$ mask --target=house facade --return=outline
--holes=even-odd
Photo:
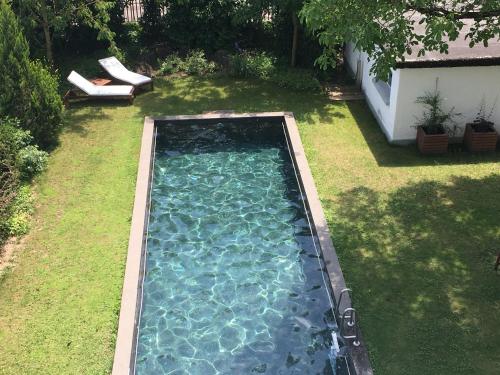
[[[468,42],[464,39],[449,44],[449,54],[441,54],[437,52],[430,52],[423,56],[410,55],[393,70],[390,82],[378,81],[370,72],[373,62],[369,60],[367,54],[356,49],[353,43],[347,43],[345,50],[345,60],[349,69],[356,78],[377,121],[390,143],[405,144],[414,142],[416,137],[415,119],[421,116],[423,107],[415,102],[418,97],[434,89],[438,78],[438,89],[445,99],[444,110],[453,108],[462,115],[459,120],[460,132],[455,136],[461,136],[466,124],[474,120],[483,102],[487,113],[491,112],[490,121],[494,121],[496,129],[500,132],[500,42],[491,42],[489,47],[479,46],[470,49]]]

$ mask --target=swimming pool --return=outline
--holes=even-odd
[[[138,375],[161,374],[207,375],[212,374],[348,374],[347,361],[332,361],[331,351],[338,344],[335,333],[338,329],[334,313],[335,299],[316,226],[312,217],[283,116],[252,116],[248,118],[163,120],[155,122],[150,153],[148,188],[138,288],[129,371]]]

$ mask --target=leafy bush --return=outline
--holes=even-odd
[[[34,138],[35,142],[43,148],[47,148],[53,146],[57,143],[59,133],[62,129],[62,115],[63,105],[62,100],[58,92],[58,81],[56,77],[38,61],[29,62],[29,70],[26,79],[28,92],[24,92],[25,98],[23,105],[23,114],[17,116],[21,121],[21,125],[24,129],[29,130]]]
[[[297,91],[308,91],[317,92],[321,90],[321,85],[318,79],[314,77],[312,73],[307,70],[297,69],[283,70],[278,71],[270,77],[270,80],[280,87],[287,88]]]
[[[311,71],[303,69],[288,69],[284,70],[277,67],[277,59],[265,52],[243,52],[243,53],[231,56],[229,68],[231,75],[244,78],[257,78],[271,81],[281,87],[287,88],[298,91],[321,91],[321,86],[319,80],[313,75]]]
[[[47,153],[38,149],[37,146],[30,145],[33,139],[29,132],[19,128],[19,121],[11,118],[0,119],[0,243],[8,236],[24,234],[28,229],[29,220],[33,206],[31,195],[27,186],[21,187],[21,178],[28,179],[45,168],[47,157]]]
[[[183,62],[182,58],[179,57],[178,54],[174,53],[166,57],[163,61],[160,66],[159,72],[164,75],[169,74],[173,74],[181,72]]]
[[[24,185],[19,190],[9,210],[9,217],[4,226],[3,231],[9,236],[18,236],[26,234],[28,232],[30,225],[30,219],[34,209],[34,200],[28,185]]]
[[[233,55],[230,59],[230,74],[237,77],[267,79],[276,72],[276,58],[264,52],[244,52],[237,55]]]
[[[183,71],[189,74],[196,74],[200,75],[202,74],[213,73],[216,69],[215,63],[207,60],[203,51],[199,50],[191,51],[185,59],[183,65]]]
[[[241,46],[245,48],[258,48],[271,51],[277,56],[284,57],[288,62],[291,55],[294,35],[294,31],[292,14],[298,14],[305,1],[245,1],[209,0],[141,0],[143,7],[143,14],[139,22],[141,26],[141,40],[147,44],[163,43],[174,50],[185,51],[193,49],[201,49],[211,54],[221,50],[232,50]],[[315,61],[321,54],[323,50],[318,41],[317,35],[308,32],[299,26],[298,43],[300,47],[296,51],[296,61],[301,66],[313,67]]]
[[[33,139],[29,131],[21,130],[19,120],[10,118],[0,120],[0,160],[7,162],[17,169],[21,177],[27,180],[44,170],[47,164],[48,154],[44,151],[38,149],[38,146],[32,145]]]
[[[47,165],[48,155],[45,151],[39,150],[37,146],[32,145],[28,145],[20,150],[17,157],[17,161],[20,172],[23,177],[27,179],[31,178],[45,169]]]
[[[216,65],[214,62],[207,60],[204,52],[200,50],[193,50],[184,59],[175,54],[168,56],[163,62],[160,67],[160,74],[170,74],[182,72],[192,75],[200,75],[212,73],[216,70]]]
[[[133,22],[125,22],[122,27],[122,32],[118,36],[117,40],[121,46],[125,46],[127,47],[122,49],[125,55],[124,60],[125,61],[147,60],[143,56],[151,50],[141,41],[142,29],[139,23]]]
[[[33,138],[28,131],[22,130],[20,127],[20,121],[15,118],[5,117],[7,118],[0,118],[0,159],[3,160],[8,157],[12,157],[14,161],[19,150],[32,142]]]
[[[16,151],[20,145],[22,145],[24,141],[22,133],[16,127],[16,122],[10,119],[0,120],[0,244],[8,235],[9,231],[6,223],[11,216],[10,209],[17,194],[20,182],[19,173],[16,164]]]
[[[2,79],[2,88],[0,92],[0,116],[7,116],[20,118],[23,129],[31,131],[36,143],[43,148],[47,148],[56,144],[59,131],[62,126],[62,100],[58,93],[58,83],[56,77],[39,62],[29,61],[29,48],[18,21],[7,2],[0,1],[0,75]]]
[[[18,172],[14,165],[13,161],[5,158],[0,158],[0,245],[9,234],[9,229],[6,223],[7,223],[11,216],[11,212],[10,209],[14,200],[15,200],[19,186],[19,177]]]

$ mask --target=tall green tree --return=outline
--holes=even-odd
[[[478,43],[488,44],[488,40],[500,37],[500,0],[382,0],[373,1],[361,0],[307,0],[301,14],[308,27],[315,31],[319,37],[320,42],[324,47],[324,52],[318,61],[323,66],[335,64],[338,46],[346,42],[353,42],[360,49],[366,52],[374,62],[372,72],[381,78],[386,78],[398,61],[403,61],[408,54],[415,53],[421,55],[428,51],[439,51],[445,54],[448,50],[448,43],[462,36],[461,31],[464,31],[471,47]]]
[[[8,114],[17,112],[19,103],[18,98],[20,85],[24,84],[24,78],[27,73],[27,67],[29,63],[29,46],[22,32],[20,25],[6,0],[0,0],[0,77],[2,77],[2,90],[0,90],[0,113]]]
[[[62,125],[62,101],[58,91],[58,83],[56,77],[45,67],[39,62],[29,60],[29,48],[18,20],[6,0],[0,0],[0,76],[2,80],[2,88],[0,92],[0,117],[17,117],[20,121],[21,127],[31,132],[37,144],[45,149],[56,144],[58,133]]]
[[[114,39],[115,34],[109,28],[108,24],[110,20],[110,11],[116,9],[116,2],[109,0],[12,0],[25,27],[35,29],[40,29],[43,33],[46,58],[51,65],[54,60],[53,42],[54,36],[61,34],[71,25],[86,25],[98,31],[98,39],[108,41],[110,45],[110,50],[115,54],[120,54]]]

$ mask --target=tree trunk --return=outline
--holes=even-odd
[[[296,65],[296,58],[298,46],[299,28],[300,26],[298,18],[295,12],[292,13],[293,33],[292,49],[291,54],[291,67],[295,67]]]
[[[47,10],[45,0],[41,0],[41,6],[40,10],[42,21],[42,26],[44,34],[46,54],[47,59],[50,65],[53,65],[53,50],[49,24],[48,19]]]

